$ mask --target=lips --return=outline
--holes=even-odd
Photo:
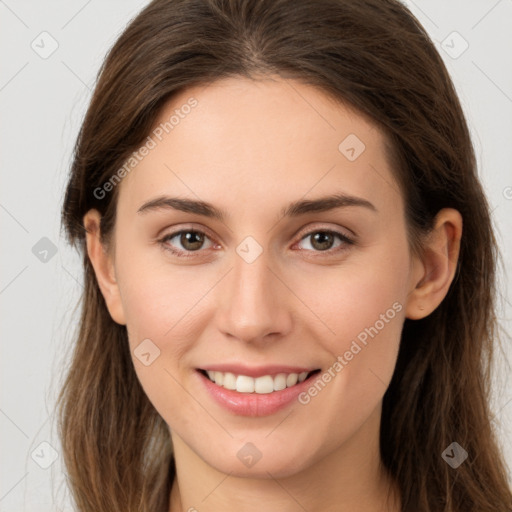
[[[320,372],[320,369],[311,370],[301,367],[291,367],[287,366],[251,368],[232,365],[216,365],[201,369],[196,369],[196,374],[207,395],[224,409],[239,416],[265,416],[273,414],[289,406],[297,400],[298,395],[309,387],[311,379]],[[233,381],[236,389],[229,389],[225,387],[227,380],[227,386],[233,387]],[[213,375],[214,381],[208,375],[207,370]],[[286,383],[286,388],[279,389]],[[217,378],[222,384],[216,383]],[[290,378],[290,388],[287,385]]]

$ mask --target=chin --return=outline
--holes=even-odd
[[[219,472],[235,477],[265,479],[272,478],[286,478],[294,475],[305,469],[309,464],[309,459],[305,459],[304,452],[298,453],[296,445],[291,447],[289,452],[275,453],[275,448],[269,447],[260,451],[252,444],[248,442],[242,445],[242,447],[234,450],[234,456],[227,456],[226,453],[232,450],[222,450],[221,453],[211,453],[206,457],[202,457],[205,462]]]

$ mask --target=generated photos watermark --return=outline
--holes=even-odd
[[[344,369],[354,357],[362,351],[368,345],[369,337],[373,339],[403,308],[402,304],[397,301],[385,312],[381,314],[379,318],[373,325],[362,330],[351,343],[350,348],[336,358],[336,360],[323,374],[318,376],[313,384],[305,391],[299,394],[298,400],[302,405],[306,405],[310,403],[312,398],[318,395],[332,379]]]
[[[159,124],[146,139],[145,143],[126,160],[123,166],[118,169],[112,176],[112,177],[101,186],[94,189],[93,194],[95,198],[101,200],[119,184],[123,178],[131,172],[136,165],[140,162],[155,148],[165,135],[170,133],[191,111],[198,103],[197,99],[190,97],[187,102],[174,110],[174,114],[171,115],[168,120]]]

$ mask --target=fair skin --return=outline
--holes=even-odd
[[[177,474],[170,497],[170,511],[338,511],[380,512],[400,510],[397,488],[380,464],[379,437],[382,399],[394,371],[403,321],[427,316],[443,301],[455,273],[463,222],[458,211],[446,208],[439,212],[422,256],[414,257],[408,247],[403,200],[385,152],[383,134],[368,121],[311,86],[279,79],[252,80],[233,77],[182,92],[164,107],[155,127],[193,96],[199,103],[120,183],[116,224],[108,252],[99,242],[99,213],[93,209],[85,215],[88,253],[112,319],[126,326],[134,367],[147,396],[169,426],[176,459]],[[207,393],[197,369],[230,361],[250,366],[291,365],[327,371],[366,327],[373,326],[394,304],[399,306],[363,349],[306,405],[297,400],[273,413],[254,418],[227,410]],[[279,212],[294,201],[315,199],[336,193],[354,196],[370,202],[374,208],[354,205],[284,217]],[[163,196],[202,200],[225,212],[224,220],[169,208],[138,210],[145,202]],[[161,353],[148,367],[133,355],[138,345],[149,337]],[[337,147],[350,134],[356,134],[366,149],[352,162]],[[236,249],[250,235],[263,250],[250,264]],[[191,229],[205,232],[204,243],[187,244],[178,234],[159,243],[165,235]],[[250,442],[262,456],[249,468],[236,454]],[[354,240],[352,245],[334,235],[330,247],[315,242],[314,233],[337,232]],[[189,253],[189,258],[177,256],[161,246]]]

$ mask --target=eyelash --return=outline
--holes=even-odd
[[[338,231],[325,229],[316,229],[303,234],[300,239],[299,242],[317,233],[331,234],[339,238],[343,243],[343,245],[333,249],[328,249],[324,251],[317,250],[301,249],[299,250],[322,254],[326,254],[330,255],[342,252],[349,248],[346,246],[355,245],[355,240]],[[170,252],[178,257],[185,258],[195,257],[197,253],[202,252],[202,249],[194,251],[188,251],[178,250],[170,246],[167,242],[175,237],[184,233],[197,233],[203,235],[210,240],[210,237],[203,231],[196,229],[184,229],[167,234],[158,241],[162,248],[162,249]]]

